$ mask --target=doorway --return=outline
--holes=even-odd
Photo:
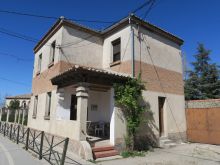
[[[77,120],[77,99],[76,95],[71,95],[71,100],[70,115],[70,120]]]
[[[159,113],[159,135],[160,137],[165,135],[164,132],[164,124],[165,126],[164,121],[164,113],[165,115],[164,110],[165,99],[167,98],[164,97],[158,97],[158,101]]]

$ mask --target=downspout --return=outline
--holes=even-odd
[[[131,21],[132,14],[130,14],[129,21],[131,33],[130,36],[131,34],[131,61],[132,75],[133,79],[135,76],[135,63],[134,62],[135,58],[134,43],[134,30],[132,26],[132,19]]]

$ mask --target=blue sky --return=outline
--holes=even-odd
[[[149,14],[146,19],[148,21],[182,38],[185,42],[181,50],[186,54],[188,63],[189,63],[193,60],[193,56],[196,52],[196,47],[198,42],[204,43],[206,47],[212,50],[212,60],[220,65],[220,21],[219,12],[220,0],[157,0],[154,7]],[[2,0],[1,3],[0,10],[6,10],[30,13],[34,14],[52,16],[56,17],[63,16],[68,18],[110,21],[115,21],[126,16],[132,10],[142,4],[145,0],[92,0],[61,0],[63,1],[53,0]],[[10,95],[14,95],[31,92],[31,88],[33,65],[33,48],[35,43],[29,42],[0,33],[0,95],[3,96],[6,94]],[[54,22],[54,20],[22,16],[2,13],[0,11],[0,27],[11,31],[24,34],[39,39],[42,37]],[[81,23],[94,28],[101,29],[107,26],[107,24]],[[20,60],[7,55],[7,57],[1,53],[6,53],[20,57],[18,58],[26,59],[26,61]],[[146,10],[146,9],[139,11],[138,15],[143,14]],[[12,81],[8,81],[3,79],[14,80]]]

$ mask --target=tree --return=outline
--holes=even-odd
[[[13,110],[14,111],[19,109],[20,107],[20,101],[16,99],[12,100],[11,100],[9,104],[8,109]]]
[[[9,122],[13,122],[15,117],[16,111],[20,109],[20,101],[16,99],[12,100],[11,100],[7,108],[11,111],[9,118]]]
[[[193,70],[192,70],[188,72],[189,74],[188,78],[185,82],[185,96],[186,100],[208,99],[219,98],[220,98],[220,87],[219,72],[218,68],[220,68],[214,63],[210,63],[210,55],[211,51],[206,49],[203,44],[198,44],[197,53],[197,54],[193,56],[195,57],[196,61],[192,62]]]
[[[138,128],[141,122],[141,119],[143,114],[145,110],[145,106],[142,105],[143,98],[142,95],[142,90],[144,89],[144,85],[141,82],[140,75],[138,79],[130,79],[124,84],[114,84],[115,95],[115,99],[116,103],[121,109],[125,117],[127,124],[126,122],[127,130],[127,136],[125,139],[127,149],[134,151],[135,136]]]

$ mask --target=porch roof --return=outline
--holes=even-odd
[[[77,65],[73,65],[72,67],[61,73],[51,79],[52,84],[54,85],[58,85],[58,87],[63,87],[79,83],[83,82],[87,83],[104,85],[111,86],[114,84],[112,83],[123,83],[129,79],[130,77],[131,79],[131,75],[120,73],[108,70],[94,68],[92,67],[81,66]]]

